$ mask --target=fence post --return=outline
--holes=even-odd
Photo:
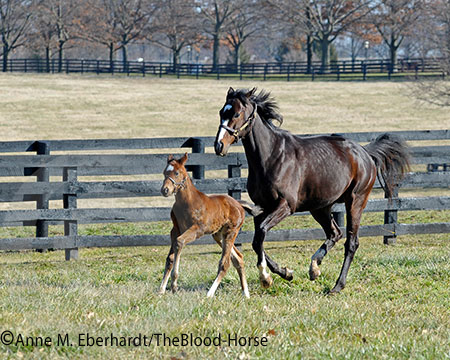
[[[366,81],[367,79],[367,66],[364,62],[363,67],[363,80]]]
[[[180,147],[188,147],[192,148],[192,153],[200,153],[204,154],[205,152],[205,145],[202,139],[198,138],[190,138]],[[186,168],[188,171],[192,171],[192,177],[195,179],[204,179],[205,177],[205,166],[203,165],[187,165]]]
[[[239,164],[237,165],[228,165],[228,178],[240,178],[241,176],[241,165]],[[236,189],[231,189],[229,190],[228,191],[228,195],[238,200],[242,199],[241,198],[241,192],[243,191]]]
[[[265,64],[264,69],[264,81],[266,81],[267,71],[267,64]]]
[[[78,225],[77,220],[64,220],[64,236],[77,236]],[[73,209],[77,208],[77,194],[63,194],[63,201],[64,209]],[[77,169],[69,167],[63,169],[63,181],[68,182],[72,182],[77,180]],[[65,250],[65,257],[66,261],[70,261],[71,259],[78,260],[78,248],[70,248]]]
[[[146,75],[146,68],[145,61],[143,61],[142,66],[142,74],[144,78]]]
[[[289,83],[290,79],[290,65],[288,65],[287,72],[287,80]]]
[[[217,68],[217,78],[216,76],[217,80],[220,80],[220,66],[218,63]]]
[[[162,63],[160,63],[159,70],[159,76],[161,79],[162,75]]]
[[[48,237],[48,221],[44,220],[37,220],[36,225],[36,237]],[[49,194],[42,194],[37,197],[36,204],[36,209],[49,209]],[[38,141],[35,143],[37,155],[50,155],[50,149],[49,144],[45,142]],[[37,178],[37,182],[49,182],[50,178],[48,168],[38,168],[36,174]],[[44,252],[44,249],[36,249],[40,252]]]
[[[396,210],[385,210],[384,213],[384,223],[385,225],[390,224],[394,224],[394,233],[393,231],[391,235],[384,236],[383,240],[384,244],[388,245],[395,244],[397,235],[396,236],[395,230],[395,226],[398,222],[398,211]],[[398,198],[398,186],[395,186],[393,190],[392,197],[393,199]],[[388,198],[388,195],[385,191],[385,198]]]

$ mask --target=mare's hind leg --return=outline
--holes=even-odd
[[[336,242],[342,238],[343,234],[339,227],[335,221],[332,217],[331,212],[331,206],[324,208],[313,211],[310,212],[314,218],[322,227],[326,235],[327,239],[311,258],[311,262],[309,271],[309,275],[311,280],[315,280],[320,274],[320,270],[319,266],[323,259],[330,249],[334,246]]]
[[[370,191],[359,198],[356,194],[351,194],[350,198],[346,200],[347,226],[347,238],[345,244],[345,255],[343,264],[340,275],[334,287],[329,293],[338,293],[345,287],[347,274],[355,253],[359,246],[358,233],[362,212],[367,202]]]
[[[219,262],[218,273],[216,278],[213,284],[207,294],[207,297],[213,297],[221,281],[225,275],[230,265],[230,260],[231,252],[233,247],[234,241],[238,233],[238,232],[234,230],[226,231],[222,237],[223,241],[222,242],[222,256]],[[220,241],[216,240],[218,243]],[[222,231],[219,232],[222,233]]]

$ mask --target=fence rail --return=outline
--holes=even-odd
[[[161,174],[166,163],[167,153],[184,152],[186,147],[192,149],[189,166],[194,182],[199,189],[207,193],[227,193],[238,199],[246,189],[246,178],[241,176],[241,170],[248,166],[244,152],[232,152],[226,157],[218,157],[204,150],[213,146],[213,137],[179,138],[28,141],[0,142],[0,179],[8,177],[7,181],[0,182],[0,203],[36,202],[36,210],[0,210],[0,226],[32,226],[36,228],[36,237],[30,238],[0,239],[0,250],[35,249],[66,249],[66,259],[78,258],[77,249],[83,247],[168,245],[170,241],[168,235],[136,236],[78,236],[78,224],[169,221],[170,208],[161,207],[133,208],[77,208],[77,199],[90,199],[152,197],[160,195],[161,180],[82,181],[79,176],[96,176],[150,174]],[[360,236],[383,236],[387,243],[394,242],[397,235],[420,233],[450,233],[450,222],[423,224],[397,224],[397,211],[436,210],[450,210],[450,196],[436,197],[399,197],[390,202],[386,199],[370,199],[365,212],[385,212],[385,223],[374,226],[362,226]],[[415,188],[450,188],[450,160],[450,146],[444,145],[412,147],[413,163],[421,165],[428,170],[410,173],[402,183],[399,190]],[[269,232],[269,241],[316,239],[324,237],[322,229],[292,229]],[[450,130],[431,131],[399,131],[394,133],[416,143],[421,141],[450,140]],[[95,151],[116,150],[144,150],[163,149],[164,154],[95,154]],[[369,142],[381,133],[348,133],[343,136],[361,142]],[[48,225],[64,225],[64,236],[48,237]],[[343,221],[344,205],[338,204],[332,209],[340,227],[344,226]],[[205,178],[205,171],[228,170],[228,178]],[[49,202],[53,200],[63,200],[63,209],[49,209]],[[244,232],[239,235],[239,242],[250,242],[253,233]],[[213,242],[205,236],[198,244]],[[36,182],[22,181],[30,176],[36,178]],[[294,215],[303,217],[309,213],[302,212]],[[375,188],[381,187],[377,181]]]
[[[211,77],[216,79],[233,77],[242,79],[247,78],[268,80],[273,79],[286,79],[287,81],[299,79],[309,79],[313,80],[323,78],[336,80],[377,78],[384,77],[388,79],[409,76],[417,78],[421,76],[446,76],[440,66],[439,60],[433,59],[401,59],[394,65],[389,60],[379,59],[357,60],[346,60],[336,61],[325,67],[318,62],[312,62],[310,66],[305,62],[285,62],[281,63],[275,62],[242,64],[237,66],[233,64],[220,64],[215,67],[211,64],[183,63],[175,65],[163,62],[94,60],[84,59],[66,59],[60,63],[55,59],[46,60],[46,59],[34,58],[30,59],[9,59],[7,70],[11,72],[66,73],[122,74],[148,76],[169,76],[198,78]]]

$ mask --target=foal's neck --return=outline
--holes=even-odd
[[[188,175],[185,182],[185,186],[180,189],[175,195],[175,199],[177,203],[191,203],[193,199],[199,191],[194,185],[192,181]]]

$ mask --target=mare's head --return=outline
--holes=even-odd
[[[185,168],[185,164],[188,159],[188,154],[185,152],[184,156],[177,160],[171,155],[168,156],[166,168],[163,172],[164,178],[163,184],[161,190],[162,195],[166,197],[176,193],[182,189],[186,187],[186,182],[188,178],[188,174]]]
[[[250,130],[250,123],[253,119],[256,113],[256,104],[252,103],[251,99],[257,89],[255,88],[249,91],[236,91],[230,87],[227,94],[226,101],[219,113],[220,117],[220,123],[214,146],[216,154],[222,156],[226,155],[231,145],[246,135]]]

